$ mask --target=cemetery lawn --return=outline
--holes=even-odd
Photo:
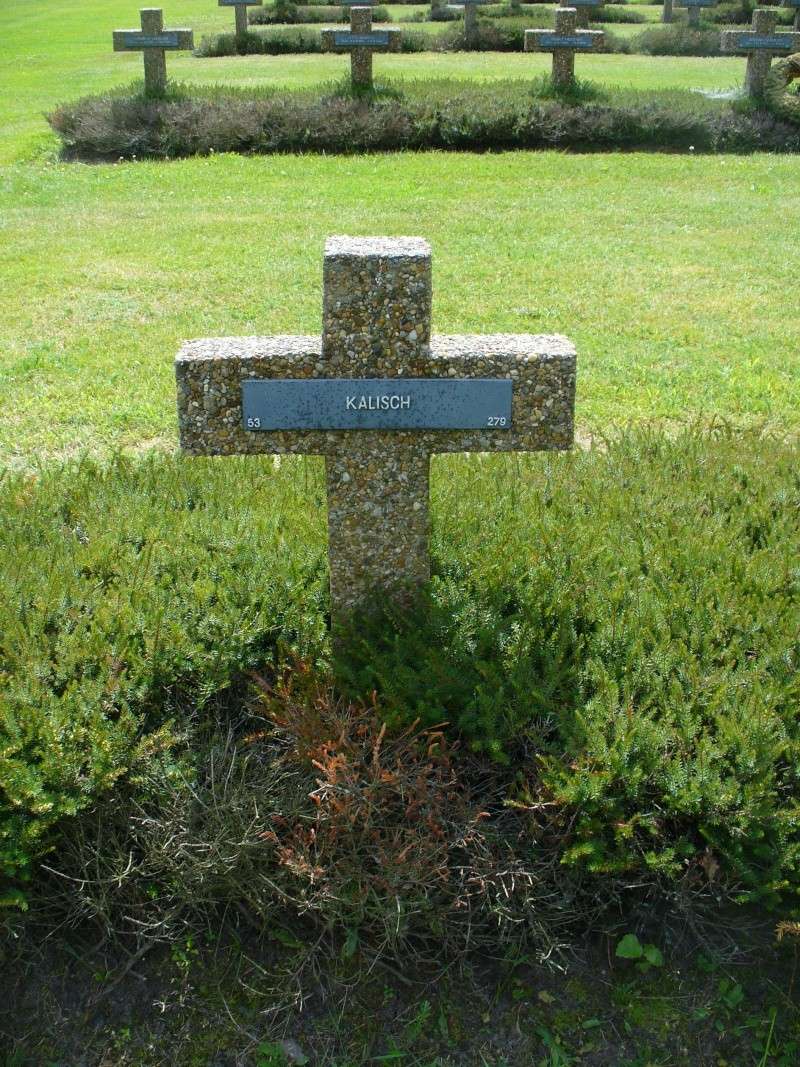
[[[584,431],[644,420],[724,419],[796,427],[800,413],[800,386],[796,353],[788,343],[800,328],[792,299],[795,265],[786,247],[786,221],[800,214],[796,159],[767,156],[699,158],[652,154],[569,155],[515,153],[482,156],[433,154],[350,158],[216,158],[109,166],[33,164],[4,167],[0,189],[3,285],[0,289],[0,393],[0,457],[14,463],[94,449],[176,442],[172,362],[182,338],[211,335],[317,331],[320,327],[320,257],[329,233],[424,233],[434,248],[434,328],[440,332],[567,332],[580,352],[577,418]]]
[[[316,331],[320,325],[320,250],[328,233],[422,233],[434,243],[435,327],[438,331],[565,331],[575,338],[580,352],[578,420],[583,431],[643,420],[724,419],[795,426],[800,412],[800,384],[787,338],[796,335],[793,258],[786,254],[786,222],[800,211],[795,159],[766,156],[699,158],[653,154],[572,155],[515,153],[482,156],[425,154],[341,159],[310,157],[194,159],[166,165],[85,166],[56,163],[56,141],[43,115],[60,102],[128,83],[140,70],[141,57],[113,54],[110,30],[135,22],[135,9],[122,0],[63,6],[52,0],[20,0],[0,10],[0,64],[6,89],[0,100],[0,214],[3,284],[0,288],[0,461],[17,464],[83,451],[176,442],[171,361],[181,339],[206,334]],[[668,89],[699,108],[714,106],[688,89],[731,87],[741,79],[744,60],[586,56],[579,71],[622,99],[642,90]],[[347,59],[331,56],[254,57],[203,61],[181,54],[169,57],[169,72],[188,83],[317,89],[346,70]],[[379,67],[411,92],[430,92],[420,77],[517,81],[521,88],[550,62],[545,56],[502,54],[381,56]],[[168,10],[168,25],[193,25],[197,34],[223,30],[233,15],[205,0],[174,0]]]

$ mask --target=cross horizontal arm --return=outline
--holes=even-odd
[[[750,30],[724,31],[722,35],[722,51],[727,52],[746,52],[756,50],[793,53],[800,50],[800,33],[787,31],[781,31],[763,34]]]
[[[315,380],[345,376],[326,364],[319,336],[293,336],[209,339],[186,342],[176,358],[176,370],[181,448],[193,455],[211,455],[297,453],[335,455],[356,444],[377,449],[409,445],[422,452],[560,450],[572,445],[576,360],[574,345],[561,335],[500,334],[432,337],[429,353],[416,358],[414,378],[511,380],[513,387],[511,428],[501,429],[399,431],[361,430],[281,430],[254,433],[243,427],[242,382],[255,379]]]

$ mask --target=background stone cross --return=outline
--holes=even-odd
[[[576,350],[566,337],[523,334],[431,336],[431,250],[421,238],[332,238],[324,250],[322,335],[208,339],[187,342],[175,359],[181,447],[191,455],[321,453],[326,459],[332,620],[336,627],[356,606],[379,603],[386,591],[403,592],[429,578],[429,464],[433,452],[566,450],[573,442]],[[432,419],[413,410],[432,393],[451,397],[434,403]],[[454,407],[452,393],[466,390],[471,398],[467,408]],[[266,418],[251,395],[265,404]]]
[[[794,10],[794,16],[793,29],[796,31],[800,31],[800,0],[783,0],[783,6]]]
[[[693,27],[699,27],[700,23],[700,10],[703,8],[711,8],[716,6],[717,0],[679,0],[680,6],[688,7],[688,24]]]
[[[165,52],[179,50],[192,50],[194,46],[192,29],[164,29],[162,9],[146,8],[140,11],[141,30],[117,30],[113,32],[113,51],[142,51],[144,60],[145,90],[148,95],[161,95],[165,91],[167,78]]]
[[[552,80],[555,87],[562,89],[569,88],[574,82],[574,59],[576,51],[587,51],[599,49],[603,44],[605,39],[603,31],[593,30],[577,29],[577,13],[575,7],[561,7],[556,10],[555,21],[555,31],[540,29],[525,30],[524,51],[553,52]]]
[[[333,29],[322,30],[322,43],[324,51],[350,52],[351,60],[351,82],[354,88],[371,89],[373,85],[372,60],[373,52],[399,52],[401,45],[401,31],[395,28],[372,31],[372,11],[370,7],[362,6],[350,6],[350,32]]]
[[[745,83],[745,90],[751,97],[762,97],[764,90],[764,83],[770,69],[773,54],[786,54],[800,50],[800,33],[788,31],[784,32],[776,32],[777,15],[775,11],[763,8],[758,8],[754,11],[751,30],[723,31],[722,36],[722,48],[724,52],[744,53],[748,55]]]
[[[243,36],[247,33],[248,27],[247,6],[262,6],[264,0],[217,0],[220,7],[233,7],[235,12],[235,30],[237,38]]]
[[[464,11],[464,29],[465,41],[470,44],[474,44],[477,36],[477,29],[478,25],[477,14],[477,7],[482,4],[488,3],[490,0],[461,0]]]
[[[581,28],[588,28],[590,16],[590,12],[592,8],[598,9],[605,4],[605,0],[570,0],[569,6],[576,8],[577,17],[577,26]]]

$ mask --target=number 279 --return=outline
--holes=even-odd
[[[507,423],[506,417],[496,416],[489,416],[488,418],[487,425],[491,427],[505,427]]]

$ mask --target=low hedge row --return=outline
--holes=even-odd
[[[249,25],[344,23],[350,20],[350,7],[323,5],[301,5],[288,2],[277,5],[272,5],[251,9],[249,16]],[[376,5],[373,9],[373,17],[376,22],[388,22],[390,18],[388,8]]]
[[[203,37],[194,54],[204,58],[217,58],[238,55],[260,55],[317,54],[322,53],[321,31],[301,26],[278,26],[265,31],[250,31],[241,36],[231,33]],[[426,52],[430,47],[430,37],[425,33],[402,30],[401,50],[406,53]]]
[[[516,805],[517,824],[501,848],[506,871],[556,852],[548,886],[559,893],[568,868],[596,877],[595,895],[606,900],[631,883],[726,891],[747,900],[796,901],[800,886],[800,483],[797,446],[751,434],[686,433],[675,439],[646,431],[611,444],[606,451],[549,456],[438,459],[432,477],[434,580],[414,613],[365,623],[349,657],[338,664],[338,691],[351,698],[377,691],[377,711],[390,728],[383,750],[374,728],[353,766],[354,791],[364,768],[379,767],[398,728],[447,722],[448,745],[459,737],[472,754],[457,770],[476,802],[502,824],[504,795]],[[198,800],[224,773],[195,762],[204,730],[237,722],[243,703],[230,692],[250,669],[274,679],[279,664],[302,656],[309,683],[329,685],[324,486],[321,464],[298,460],[192,460],[155,455],[101,466],[88,461],[0,482],[0,747],[0,897],[11,903],[45,851],[56,850],[56,866],[64,870],[74,820],[108,796],[108,818],[91,817],[92,834],[113,823],[119,836],[120,877],[100,878],[100,888],[113,896],[142,861],[141,835],[160,827],[151,843],[161,873],[140,883],[145,904],[150,887],[182,893],[163,864],[199,863],[185,891],[212,903],[230,868],[220,861],[204,879],[210,839],[280,873],[279,851],[303,844],[278,817],[309,808],[308,793],[324,768],[307,767],[294,786],[268,767],[240,791],[242,825],[218,825],[219,838],[205,836],[222,810]],[[308,753],[312,728],[330,760],[346,738],[312,701],[305,712],[277,689],[271,691],[272,720],[300,733],[295,744]],[[371,826],[409,819],[414,806],[391,786],[403,758],[363,801],[389,804]],[[360,817],[331,842],[330,861],[347,863],[352,835],[366,832]],[[193,846],[173,849],[178,824],[168,814],[177,797]],[[132,818],[143,789],[157,790],[160,813]],[[269,732],[252,718],[240,738],[243,753]],[[332,905],[358,910],[360,899],[334,892]],[[450,772],[434,787],[446,802]],[[479,795],[492,776],[492,798]]]
[[[510,20],[484,18],[479,21],[476,33],[470,42],[466,41],[462,19],[457,19],[440,33],[432,34],[403,28],[401,32],[401,49],[404,53],[470,51],[520,52],[524,50],[524,34],[526,28],[549,25],[550,21],[545,13],[510,25]],[[650,27],[626,39],[606,30],[604,50],[609,53],[711,57],[722,56],[720,31],[708,26],[695,29],[682,22],[670,26]],[[321,53],[322,45],[319,31],[298,26],[276,26],[266,31],[250,31],[242,39],[231,33],[203,37],[196,51],[197,56],[212,58],[244,54],[262,54],[271,55]]]
[[[585,150],[652,149],[704,152],[800,152],[800,127],[764,112],[709,109],[682,110],[649,99],[627,105],[592,102],[576,104],[557,99],[541,99],[523,91],[503,95],[492,86],[458,87],[450,97],[405,99],[396,90],[374,99],[354,98],[345,85],[337,93],[319,98],[304,94],[254,94],[221,90],[208,95],[179,95],[164,99],[149,99],[143,96],[99,95],[63,106],[49,116],[50,125],[61,137],[65,159],[108,161],[137,158],[173,158],[222,152],[257,154],[296,152],[353,153],[383,151],[438,149],[459,151],[556,148]]]

